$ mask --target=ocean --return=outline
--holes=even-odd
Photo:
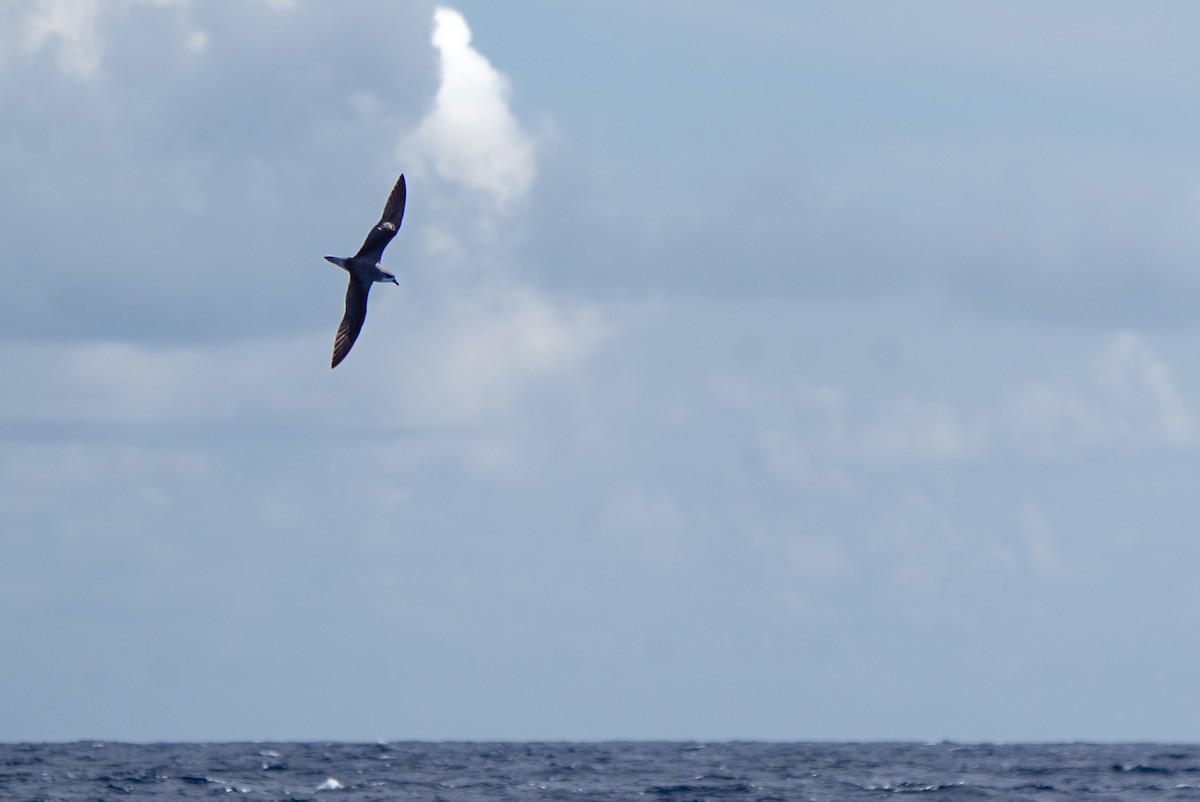
[[[1200,800],[1200,745],[1082,743],[1029,745],[879,743],[643,742],[587,743],[280,743],[144,744],[81,742],[60,744],[0,744],[0,799],[72,801],[172,799],[323,800],[327,802],[365,802],[369,800],[432,800],[470,802],[489,800],[668,800],[672,802],[699,800],[881,800],[895,796],[939,800]]]

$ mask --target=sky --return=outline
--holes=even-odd
[[[1166,0],[1148,9],[1110,0],[845,1],[771,0],[466,0],[443,6],[418,0],[15,0],[0,7],[0,506],[0,741],[768,739],[772,740],[1199,741],[1200,567],[1200,93],[1199,6]],[[356,252],[400,172],[409,184],[406,220],[382,260],[401,285],[376,285],[363,334],[342,366],[328,367],[347,277],[321,257]]]

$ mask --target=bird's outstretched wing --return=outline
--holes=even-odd
[[[349,281],[345,303],[345,312],[336,334],[332,353],[331,368],[335,367],[346,357],[361,331],[366,316],[368,295],[371,285],[371,281],[360,281],[352,276]]]
[[[401,175],[390,193],[380,220],[376,226],[368,233],[362,246],[354,258],[369,257],[374,263],[379,261],[385,248],[396,234],[400,227],[404,212],[406,197],[406,179]]]

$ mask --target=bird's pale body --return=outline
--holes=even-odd
[[[346,270],[352,276],[366,278],[373,282],[388,282],[398,284],[395,274],[383,269],[380,261],[370,265],[368,260],[325,256],[326,260]]]

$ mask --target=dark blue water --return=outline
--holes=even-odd
[[[938,800],[1200,800],[1200,746],[1063,744],[1033,745],[750,743],[313,743],[129,744],[88,741],[84,743],[0,745],[0,800],[274,799],[361,802],[368,800],[672,800],[881,800],[899,796]]]

